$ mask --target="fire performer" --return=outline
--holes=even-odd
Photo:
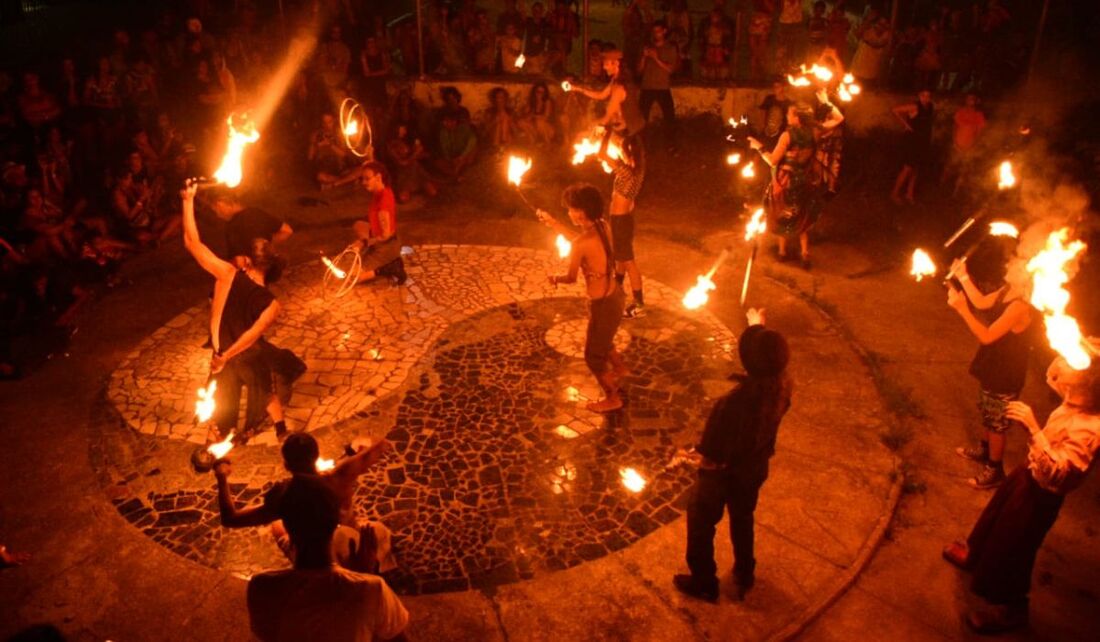
[[[624,318],[639,318],[645,316],[645,308],[642,276],[635,260],[634,249],[635,220],[633,215],[636,199],[643,185],[645,177],[645,152],[640,137],[636,135],[623,139],[618,159],[612,158],[607,152],[610,134],[604,137],[598,158],[613,168],[612,193],[609,210],[615,265],[616,280],[621,289],[626,277],[629,277],[634,301],[624,309]]]
[[[646,122],[640,106],[640,90],[622,64],[623,52],[611,46],[603,51],[603,69],[611,80],[601,91],[595,91],[572,85],[571,91],[576,91],[593,100],[607,100],[604,115],[597,124],[625,136],[637,134],[644,129]]]
[[[830,102],[826,90],[821,90],[816,94],[821,106],[829,110],[825,121],[816,121],[812,107],[804,103],[793,105],[787,109],[787,130],[782,133],[774,149],[770,152],[765,151],[761,142],[749,136],[749,143],[773,169],[772,178],[765,192],[764,203],[770,220],[768,228],[777,234],[779,260],[787,260],[787,236],[798,235],[803,269],[810,269],[809,231],[818,218],[822,202],[822,188],[821,173],[814,170],[813,166],[818,138],[825,132],[837,128],[844,120],[843,114]]]
[[[397,209],[389,172],[381,162],[372,161],[365,164],[362,169],[362,184],[371,196],[366,220],[356,221],[353,226],[361,251],[370,255],[370,263],[374,268],[363,270],[359,278],[360,283],[367,282],[379,276],[387,277],[396,285],[403,285],[407,278],[401,253],[401,245],[397,229]]]
[[[749,325],[738,340],[740,359],[747,374],[731,376],[739,385],[715,403],[696,450],[702,457],[695,486],[688,506],[686,559],[691,574],[678,574],[672,579],[676,588],[687,595],[712,602],[718,601],[719,589],[714,552],[715,528],[728,508],[734,556],[734,578],[741,600],[754,583],[754,513],[760,489],[768,476],[770,459],[774,453],[778,427],[790,404],[792,384],[786,373],[789,356],[789,345],[780,333],[764,328],[764,310],[749,309],[746,315]]]
[[[283,499],[299,485],[322,485],[337,497],[339,504],[339,527],[333,540],[333,550],[338,561],[347,568],[364,572],[385,572],[396,567],[390,548],[390,532],[381,522],[357,521],[353,501],[359,477],[376,465],[391,447],[388,441],[382,440],[371,446],[358,442],[352,443],[355,453],[341,460],[331,471],[319,474],[316,463],[320,455],[319,446],[315,438],[307,433],[295,433],[287,437],[281,448],[284,466],[292,477],[277,482],[265,494],[261,504],[238,508],[229,485],[231,466],[227,460],[219,461],[214,468],[218,489],[219,509],[222,525],[228,529],[272,524],[272,534],[280,548],[293,561],[295,553],[282,521],[285,517]]]
[[[1011,251],[1008,244],[1015,242],[1005,237],[987,237],[968,260],[957,262],[952,268],[963,292],[949,286],[948,303],[961,317],[980,344],[968,372],[979,381],[978,409],[981,415],[984,434],[977,446],[956,448],[959,456],[984,464],[981,473],[968,481],[975,489],[993,488],[1004,481],[1003,460],[1006,432],[1012,424],[1005,411],[1010,403],[1017,400],[1024,385],[1030,352],[1036,340],[1035,330],[1041,327],[1038,311],[1030,305],[1024,293],[1006,283],[1006,261]]]
[[[189,180],[181,194],[185,246],[202,268],[215,277],[210,324],[210,336],[214,352],[210,363],[211,375],[218,381],[215,420],[223,435],[236,427],[241,386],[247,386],[249,390],[245,426],[237,442],[246,441],[251,432],[262,422],[265,412],[274,422],[276,435],[282,438],[287,432],[278,388],[284,391],[305,371],[305,364],[291,352],[272,345],[262,336],[278,316],[279,304],[264,285],[278,277],[284,264],[271,250],[271,244],[264,239],[253,239],[248,256],[242,258],[241,268],[216,256],[201,240],[195,218],[194,201],[197,183]]]
[[[624,295],[613,277],[614,262],[610,227],[604,219],[602,197],[595,186],[579,183],[566,188],[563,194],[563,204],[567,209],[571,222],[583,231],[572,240],[569,269],[565,275],[549,276],[550,284],[575,283],[579,272],[583,272],[589,301],[589,322],[587,327],[584,357],[588,367],[596,378],[604,393],[604,398],[587,404],[587,409],[592,412],[609,413],[622,408],[623,402],[620,393],[620,380],[628,371],[614,344],[614,339],[623,315]],[[537,215],[541,221],[562,235],[573,236],[572,231],[558,222],[547,212],[538,209]]]
[[[210,208],[218,219],[224,223],[225,248],[213,248],[219,256],[233,263],[239,269],[243,268],[251,251],[254,240],[265,239],[274,247],[288,239],[294,232],[288,223],[259,208],[245,206],[236,196],[225,191],[219,191],[208,199]]]
[[[1047,381],[1063,400],[1041,428],[1030,406],[1018,401],[1010,402],[1006,413],[1010,419],[1024,426],[1030,434],[1027,461],[1015,469],[991,498],[965,542],[956,541],[944,548],[943,555],[947,561],[973,574],[971,590],[989,603],[989,607],[973,610],[966,615],[967,624],[978,633],[999,633],[1026,626],[1028,618],[1028,597],[1035,558],[1045,536],[1056,520],[1066,495],[1082,485],[1100,449],[1100,362],[1094,360],[1088,370],[1074,371],[1061,356],[1048,368]],[[1100,342],[1091,339],[1092,350],[1100,349]]]

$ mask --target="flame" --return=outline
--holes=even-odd
[[[1017,180],[1013,172],[1013,168],[1011,162],[1006,160],[999,165],[999,172],[998,189],[1003,190],[1015,186]]]
[[[732,117],[729,118],[727,122],[733,128],[737,128],[748,124],[748,120],[746,116],[742,115],[739,120]]]
[[[232,441],[235,433],[231,431],[228,435],[225,440],[211,444],[207,448],[207,452],[212,455],[215,459],[223,459],[233,447]]]
[[[810,73],[823,82],[829,82],[834,76],[833,72],[828,68],[814,64],[809,71]]]
[[[852,100],[852,96],[843,84],[837,87],[837,93],[840,100],[844,102],[849,102]]]
[[[810,85],[811,81],[807,78],[803,76],[796,78],[788,74],[787,78],[790,85],[797,87],[805,87]]]
[[[859,95],[861,92],[861,86],[857,84],[848,84],[848,92],[853,96]]]
[[[214,394],[217,387],[217,380],[212,380],[206,388],[197,389],[198,399],[195,412],[197,418],[200,423],[208,421],[212,416],[216,407]]]
[[[1090,366],[1091,358],[1086,348],[1079,326],[1074,318],[1064,313],[1070,299],[1070,293],[1063,287],[1070,279],[1065,266],[1077,258],[1087,247],[1083,241],[1075,240],[1067,245],[1069,234],[1068,228],[1063,228],[1049,234],[1045,248],[1028,261],[1026,268],[1033,278],[1031,304],[1043,313],[1048,341],[1053,349],[1066,359],[1067,363],[1075,370],[1083,370]]]
[[[340,279],[344,279],[346,276],[346,272],[339,268],[327,257],[322,255],[321,259],[323,263],[327,268],[336,278]]]
[[[214,179],[230,188],[236,188],[241,182],[243,176],[241,165],[242,157],[246,146],[257,141],[260,135],[253,122],[242,116],[239,120],[244,121],[240,129],[234,126],[234,118],[232,114],[227,120],[229,131],[227,150],[221,164],[214,174]]]
[[[638,471],[633,468],[621,468],[620,475],[623,486],[633,493],[639,493],[646,487],[647,481]]]
[[[709,299],[709,291],[715,290],[716,286],[709,275],[701,275],[697,277],[697,283],[684,296],[682,302],[685,308],[692,310],[697,309],[706,304]]]
[[[572,90],[572,86],[570,82],[568,81],[562,81],[561,86],[562,90],[566,92],[570,92]]]
[[[334,469],[335,465],[335,461],[332,459],[327,459],[323,457],[318,457],[315,463],[315,467],[318,472],[326,472]]]
[[[918,283],[926,276],[935,276],[937,269],[930,257],[924,250],[917,248],[912,255],[912,263],[910,275],[914,277]]]
[[[519,188],[524,174],[531,169],[533,162],[531,158],[524,159],[514,155],[510,155],[508,160],[507,179],[508,183],[512,184]]]
[[[755,177],[755,171],[753,163],[750,162],[745,164],[742,168],[741,173],[742,178],[750,179]]]
[[[568,426],[564,424],[559,424],[553,431],[555,434],[564,439],[573,439],[581,435],[579,433]]]
[[[514,65],[517,68],[521,68],[525,65],[526,60],[525,56],[521,53],[515,60]]]
[[[738,153],[732,153],[727,156],[726,161],[728,165],[738,165],[741,161],[741,155]]]
[[[598,154],[600,150],[601,144],[599,139],[603,136],[603,131],[602,127],[596,127],[593,131],[590,137],[586,136],[573,145],[574,154],[571,160],[572,164],[577,165],[583,163],[587,157]],[[621,148],[612,141],[609,141],[606,150],[606,155],[611,159],[615,160],[621,158]],[[612,173],[612,167],[605,161],[601,160],[602,167],[606,173]]]
[[[767,223],[764,214],[764,208],[758,208],[753,214],[745,229],[745,240],[750,241],[755,237],[767,231]]]
[[[558,234],[555,240],[555,244],[559,253],[559,257],[564,259],[570,255],[572,247],[571,243],[563,234]]]
[[[360,132],[359,123],[357,120],[351,119],[347,124],[344,129],[344,134],[349,137],[357,135]]]
[[[1018,228],[1009,222],[999,221],[990,222],[989,229],[990,236],[1007,236],[1015,239],[1020,237]]]
[[[575,402],[585,400],[589,400],[580,390],[573,386],[568,386],[565,390],[566,398],[568,401]]]
[[[848,85],[852,85],[854,82],[854,76],[850,73],[846,73],[842,78],[842,83]]]

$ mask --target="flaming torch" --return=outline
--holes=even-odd
[[[527,207],[535,209],[529,202],[522,191],[521,186],[522,180],[525,174],[531,169],[533,162],[531,158],[524,159],[514,155],[510,155],[508,159],[507,176],[507,182],[515,186],[517,192]]]
[[[572,244],[563,234],[558,234],[555,240],[555,244],[560,258],[563,259],[567,258],[571,254]]]
[[[1026,266],[1027,271],[1032,274],[1033,282],[1031,304],[1043,313],[1048,341],[1053,349],[1061,355],[1074,370],[1083,370],[1091,366],[1091,359],[1076,319],[1064,313],[1070,299],[1070,293],[1062,287],[1070,280],[1065,266],[1075,260],[1086,248],[1085,243],[1077,239],[1067,244],[1069,233],[1068,228],[1063,228],[1049,234],[1045,248],[1029,260]]]
[[[755,171],[753,162],[747,162],[742,168],[740,174],[742,178],[747,180],[755,178]]]
[[[994,221],[989,224],[989,234],[993,236],[1007,236],[1015,239],[1019,239],[1019,230],[1011,223],[1003,221]]]
[[[214,173],[214,179],[230,188],[235,188],[241,183],[243,176],[241,161],[246,146],[257,141],[260,135],[253,122],[245,116],[238,117],[240,127],[235,126],[233,114],[227,120],[229,131],[227,150],[220,166]]]
[[[759,236],[766,231],[767,225],[763,208],[758,208],[753,214],[750,220],[746,226],[745,235],[745,241],[752,241],[752,248],[747,263],[740,299],[741,306],[745,305],[752,268],[757,253]]]
[[[224,459],[227,454],[233,449],[233,442],[234,432],[232,430],[223,441],[212,443],[205,450],[216,460],[214,461]]]
[[[326,256],[322,255],[321,259],[323,263],[332,274],[334,276],[338,279],[346,279],[346,272],[338,267]]]
[[[198,389],[197,393],[198,397],[196,404],[195,414],[200,424],[210,420],[214,412],[216,407],[214,394],[217,388],[217,380],[211,380],[207,387]]]
[[[709,292],[715,290],[716,286],[712,279],[716,272],[727,257],[729,253],[729,248],[724,248],[716,261],[706,275],[702,275],[698,276],[696,285],[689,289],[682,300],[684,307],[690,310],[698,309],[709,301]]]
[[[912,256],[910,275],[914,277],[917,282],[921,282],[923,278],[935,275],[937,270],[935,265],[930,256],[923,250],[918,248],[914,252]]]
[[[352,137],[358,135],[360,131],[359,123],[358,120],[350,120],[344,128],[343,132],[346,137]]]
[[[1013,172],[1012,162],[1005,160],[999,165],[999,172],[998,189],[1001,190],[1012,188],[1016,185],[1017,180]]]
[[[517,68],[522,69],[525,64],[526,60],[525,56],[521,53],[515,60],[514,65]]]
[[[790,85],[797,87],[806,87],[811,85],[811,81],[804,76],[800,76],[796,78],[788,74],[787,78]]]
[[[561,88],[564,92],[568,92],[572,91],[572,85],[569,81],[565,80],[563,80],[561,84]]]
[[[319,456],[315,462],[315,467],[318,473],[332,471],[335,466],[335,459],[327,459]]]
[[[741,161],[741,153],[732,153],[727,156],[726,160],[727,164],[733,166],[738,165]]]

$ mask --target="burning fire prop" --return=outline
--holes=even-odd
[[[998,189],[1003,190],[1011,188],[1015,186],[1017,182],[1017,179],[1013,171],[1013,167],[1011,161],[1005,160],[1000,164],[998,172]]]
[[[531,158],[523,159],[514,155],[510,155],[508,159],[507,179],[508,183],[513,185],[519,189],[524,175],[531,169],[533,162]]]
[[[994,221],[989,224],[989,234],[993,236],[1006,236],[1015,239],[1019,239],[1019,231],[1017,227],[1010,223],[1002,221]]]
[[[577,165],[584,163],[588,157],[599,154],[601,147],[601,141],[605,135],[605,130],[598,125],[592,131],[589,136],[585,136],[573,146],[574,152],[571,163]],[[621,159],[621,148],[613,138],[608,140],[606,151],[607,157],[613,160]],[[601,164],[604,171],[609,174],[613,171],[611,166],[605,161],[601,159]]]
[[[1048,237],[1045,248],[1029,260],[1026,266],[1027,271],[1032,274],[1031,304],[1044,314],[1047,339],[1051,347],[1062,356],[1074,370],[1083,370],[1091,366],[1091,357],[1076,320],[1064,312],[1070,301],[1070,293],[1063,287],[1070,279],[1066,266],[1075,260],[1088,247],[1079,239],[1068,243],[1070,233],[1067,227],[1051,233]]]
[[[327,257],[322,255],[321,259],[323,263],[336,279],[346,279],[346,272],[338,267]]]
[[[715,290],[716,286],[712,278],[729,254],[729,248],[724,248],[716,261],[706,275],[698,275],[696,285],[688,290],[682,300],[682,303],[686,309],[692,310],[700,308],[708,302],[709,298],[709,292]]]
[[[255,142],[259,139],[260,135],[253,122],[245,115],[231,115],[227,120],[229,131],[227,150],[219,167],[214,174],[214,179],[219,183],[231,188],[236,188],[241,183],[243,176],[241,162],[246,146]]]
[[[808,68],[804,65],[800,65],[800,74],[796,76],[788,73],[787,78],[790,85],[799,88],[809,87],[814,84],[825,86],[829,85],[834,79],[836,74],[828,68],[815,63]],[[836,89],[837,95],[842,102],[850,102],[861,93],[861,87],[856,83],[852,74],[847,73],[837,82]]]
[[[525,64],[526,60],[525,56],[522,53],[515,59],[514,66],[519,69],[522,69]]]
[[[754,164],[751,162],[747,162],[742,168],[740,174],[743,179],[751,179],[755,178],[755,173]]]
[[[195,416],[201,424],[211,419],[216,408],[215,398],[215,394],[217,387],[217,380],[211,380],[207,387],[198,389],[197,392],[198,399],[196,403]]]
[[[740,304],[744,307],[746,300],[753,265],[758,247],[758,239],[767,229],[767,224],[763,208],[758,208],[753,214],[746,226],[744,240],[753,242],[752,248],[747,262],[740,299]]]
[[[914,277],[917,282],[921,281],[926,277],[930,277],[935,275],[937,271],[936,267],[930,256],[923,250],[918,248],[914,252],[912,256],[910,275]]]
[[[224,459],[228,453],[232,450],[234,443],[233,445],[234,432],[232,430],[223,441],[213,443],[206,447],[206,451],[216,460]]]
[[[735,166],[741,163],[741,153],[732,153],[727,156],[726,161],[728,165]]]
[[[357,101],[349,97],[341,102],[339,110],[339,125],[347,148],[358,157],[365,158],[372,155],[371,149],[373,134],[369,119],[365,111]]]
[[[327,459],[319,456],[315,462],[315,467],[318,473],[332,471],[335,467],[335,459]]]
[[[555,244],[559,254],[559,258],[564,259],[568,257],[571,253],[572,245],[570,241],[562,234],[558,234],[555,240]]]
[[[325,268],[322,283],[322,293],[326,298],[330,295],[335,298],[340,298],[352,291],[357,283],[362,270],[362,257],[360,245],[353,243],[348,246],[333,260],[322,254],[321,261]]]
[[[568,81],[562,81],[561,85],[561,89],[565,92],[569,92],[573,90],[572,84]]]
[[[620,471],[620,476],[623,486],[629,491],[633,493],[640,493],[647,486],[647,481],[635,468],[622,468]]]

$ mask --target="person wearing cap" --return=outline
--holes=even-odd
[[[603,69],[611,80],[602,90],[594,91],[578,86],[573,86],[572,91],[576,91],[593,100],[606,100],[607,103],[603,117],[597,124],[625,136],[635,135],[644,129],[645,121],[640,104],[640,89],[633,81],[628,72],[622,65],[623,53],[612,45],[608,45],[603,52]]]
[[[987,504],[966,540],[952,542],[943,551],[943,558],[973,576],[971,591],[987,603],[968,612],[964,619],[975,632],[985,634],[1001,633],[1026,626],[1028,619],[1028,596],[1035,559],[1047,533],[1054,524],[1067,494],[1082,486],[1100,451],[1100,362],[1094,358],[1087,368],[1075,371],[1062,357],[1057,357],[1047,371],[1047,383],[1063,401],[1049,416],[1044,426],[1040,426],[1031,408],[1019,400],[1007,403],[1006,416],[1016,425],[1022,425],[1029,433],[1027,458],[1007,477]],[[1094,355],[1100,352],[1100,340],[1089,338],[1087,350]]]
[[[790,406],[792,384],[786,373],[789,356],[789,345],[780,333],[765,328],[763,310],[750,309],[747,314],[749,326],[739,338],[739,355],[746,374],[732,376],[738,383],[731,392],[716,401],[696,450],[701,457],[697,480],[688,505],[686,558],[691,574],[676,574],[672,580],[676,588],[687,595],[712,602],[718,601],[719,589],[714,551],[715,528],[727,508],[734,551],[734,580],[741,600],[754,583],[754,513],[760,488],[768,476],[769,461],[774,453],[778,426]]]
[[[349,571],[335,562],[331,543],[339,524],[339,498],[318,476],[297,478],[283,495],[284,525],[296,552],[293,568],[259,573],[248,580],[247,601],[252,632],[263,642],[317,640],[332,641],[387,640],[404,639],[403,632],[408,623],[409,613],[381,576]]]

